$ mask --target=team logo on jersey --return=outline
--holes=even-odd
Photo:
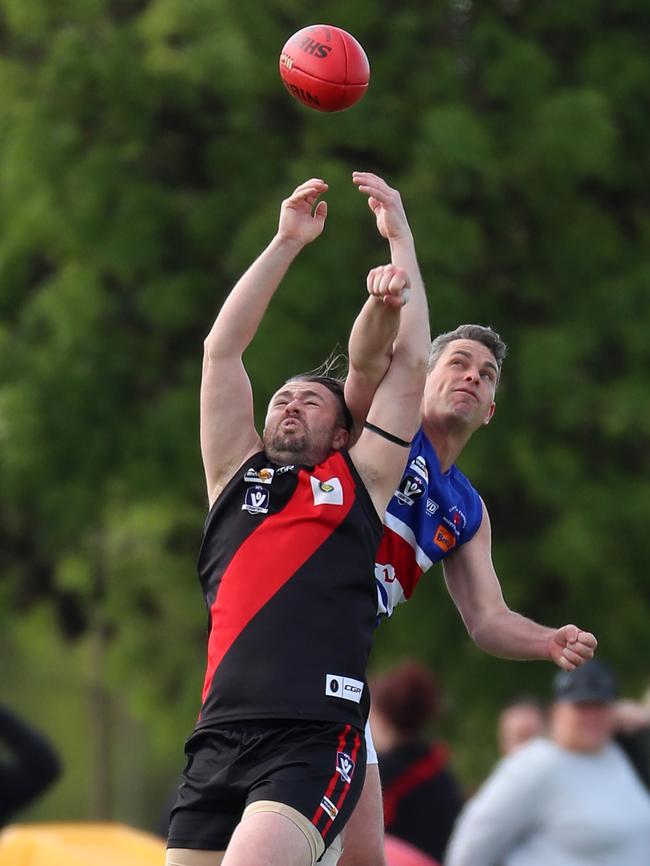
[[[448,528],[441,524],[437,528],[432,541],[441,549],[445,552],[448,552],[454,548],[456,544],[456,537]]]
[[[273,468],[265,467],[258,471],[253,468],[249,468],[246,472],[244,478],[244,482],[249,482],[268,485],[271,484],[275,470]]]
[[[449,512],[450,516],[443,519],[446,524],[451,527],[454,533],[458,536],[460,536],[461,532],[466,527],[466,518],[462,511],[456,506],[452,506]]]
[[[363,691],[364,683],[353,678],[330,674],[326,674],[326,682],[325,695],[358,703],[360,703]]]
[[[391,564],[381,564],[376,562],[374,567],[375,579],[382,583],[390,583],[394,582],[396,578],[396,574],[394,566]]]
[[[410,462],[409,468],[423,479],[426,485],[428,485],[429,477],[427,465],[425,459],[420,454]]]
[[[241,509],[247,511],[251,514],[268,513],[268,509],[270,498],[269,490],[257,483],[246,490],[245,499]]]
[[[433,516],[440,506],[430,498],[427,498],[426,507],[426,512],[428,516]]]
[[[336,770],[346,783],[351,783],[355,768],[355,763],[347,753],[343,752],[337,752],[337,763]]]
[[[401,504],[405,505],[412,506],[416,500],[421,498],[424,494],[426,488],[423,479],[418,475],[409,473],[403,477],[399,487],[395,492],[395,496]]]
[[[314,476],[310,476],[310,478],[315,506],[322,505],[343,505],[343,490],[341,482],[338,477],[331,478],[326,481],[322,481]]]
[[[332,820],[334,820],[338,814],[338,808],[334,804],[327,796],[323,796],[320,804],[321,808],[325,811]]]

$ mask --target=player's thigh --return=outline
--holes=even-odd
[[[381,785],[378,764],[367,765],[364,786],[358,802],[345,828],[343,836],[343,853],[338,866],[385,866],[383,811]],[[334,862],[325,861],[326,866],[334,866]]]
[[[275,811],[257,810],[246,813],[234,833],[223,858],[223,866],[313,866],[316,860],[314,841],[306,834],[304,829],[294,817],[281,810]],[[303,822],[307,824],[306,820],[300,815]]]
[[[193,849],[168,848],[166,854],[165,866],[221,866],[225,853],[224,851],[193,850]]]
[[[341,832],[353,811],[362,790],[365,771],[365,744],[362,732],[347,724],[325,723],[299,724],[283,732],[281,741],[277,742],[273,761],[268,763],[264,777],[259,779],[248,799],[245,815],[252,809],[271,811],[284,806],[290,809],[289,815],[300,816],[308,835],[316,839],[316,859],[320,858],[324,851]]]

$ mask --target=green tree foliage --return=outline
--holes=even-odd
[[[561,4],[501,2],[328,2],[311,11],[295,0],[239,3],[223,0],[0,0],[0,604],[8,622],[7,652],[21,652],[28,632],[42,652],[58,652],[75,665],[80,688],[99,683],[146,723],[157,757],[177,751],[196,711],[202,674],[205,616],[193,570],[205,508],[197,434],[197,399],[203,336],[231,284],[273,234],[280,200],[299,181],[316,174],[328,180],[330,213],[325,234],[295,264],[246,358],[260,409],[278,382],[293,371],[315,367],[345,336],[363,297],[365,271],[388,256],[362,198],[349,182],[352,168],[376,170],[401,189],[415,231],[435,332],[468,320],[493,323],[511,346],[493,425],[473,442],[460,463],[481,490],[492,515],[496,561],[510,603],[550,625],[574,620],[595,631],[632,691],[649,675],[643,647],[647,630],[648,404],[648,163],[649,69],[643,38],[650,15],[642,0]],[[379,635],[375,665],[414,652],[433,663],[453,696],[450,732],[468,779],[475,781],[488,763],[494,707],[515,691],[547,688],[550,668],[491,660],[472,648],[435,572]],[[276,74],[280,47],[313,17],[338,24],[358,36],[372,60],[372,87],[357,108],[335,116],[310,112],[289,98]],[[42,629],[33,635],[34,615],[46,606]]]

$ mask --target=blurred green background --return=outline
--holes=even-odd
[[[511,606],[551,626],[574,621],[598,634],[601,654],[617,666],[625,694],[636,696],[648,682],[650,463],[650,214],[650,68],[647,49],[650,7],[645,0],[575,0],[571,3],[513,0],[363,0],[313,3],[289,0],[0,0],[0,698],[50,735],[66,763],[64,779],[22,819],[112,818],[151,829],[182,765],[182,744],[196,717],[203,675],[206,615],[194,569],[206,505],[198,445],[198,391],[203,338],[232,283],[275,232],[279,202],[297,183],[316,174],[330,182],[326,233],[297,260],[246,357],[259,409],[287,374],[317,366],[346,335],[365,294],[365,273],[389,255],[350,176],[353,169],[376,171],[401,190],[418,244],[434,333],[468,320],[493,325],[510,344],[495,419],[460,459],[488,504],[493,523],[495,563]],[[472,646],[435,570],[377,636],[373,670],[414,654],[429,662],[447,688],[447,711],[442,727],[465,785],[478,783],[495,759],[494,720],[499,704],[520,691],[548,694],[552,668],[543,662],[515,663],[488,658]],[[355,34],[369,54],[373,79],[364,101],[343,114],[318,115],[289,98],[276,70],[281,46],[294,31],[316,21],[336,24]]]

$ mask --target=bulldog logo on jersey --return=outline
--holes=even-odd
[[[421,498],[424,495],[426,488],[423,478],[418,474],[406,474],[403,478],[398,489],[395,492],[395,496],[401,504],[405,505],[412,506],[416,500]]]
[[[355,768],[355,763],[347,753],[341,752],[337,752],[337,763],[336,770],[345,782],[351,783]]]
[[[322,505],[343,505],[343,490],[341,482],[338,477],[331,478],[326,481],[322,481],[314,476],[310,476],[311,484],[315,506]]]
[[[246,510],[250,514],[267,514],[269,509],[270,495],[269,490],[257,484],[247,489],[244,502],[242,506],[242,510]]]

